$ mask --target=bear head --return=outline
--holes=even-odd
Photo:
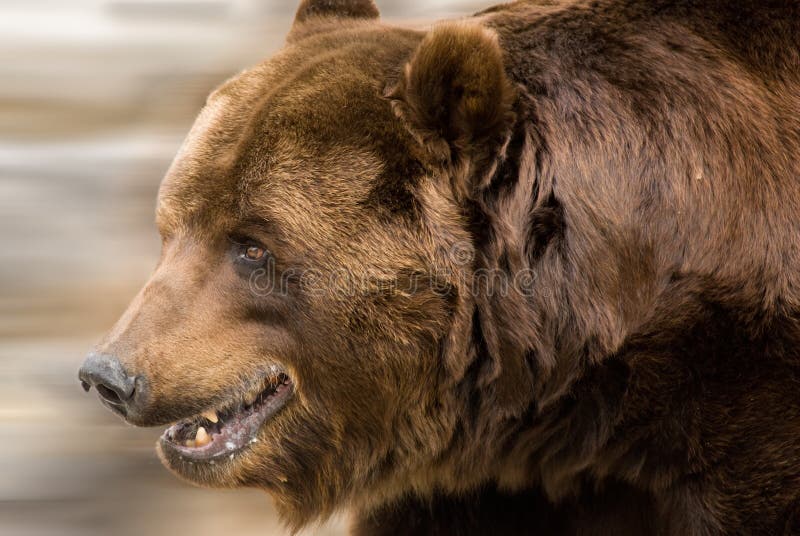
[[[479,470],[445,468],[465,434],[492,433],[471,423],[475,390],[502,415],[523,410],[531,379],[517,358],[497,337],[487,339],[506,360],[476,365],[481,350],[473,347],[478,297],[472,285],[479,259],[489,255],[476,240],[476,192],[485,187],[508,143],[514,120],[515,89],[505,75],[502,51],[493,32],[469,23],[447,23],[423,33],[382,25],[372,0],[304,0],[284,48],[267,61],[236,76],[212,93],[160,187],[156,220],[164,244],[156,270],[125,313],[88,358],[80,373],[86,389],[94,385],[104,403],[134,425],[170,425],[156,447],[165,465],[178,476],[201,485],[259,487],[271,492],[287,522],[296,528],[343,505],[377,503],[410,490],[455,485],[465,488],[488,477]]]

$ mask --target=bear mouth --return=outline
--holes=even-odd
[[[163,447],[170,449],[182,458],[194,461],[207,461],[213,464],[216,459],[232,458],[239,452],[254,443],[258,442],[258,435],[263,425],[285,405],[293,392],[293,381],[284,371],[274,371],[256,387],[239,396],[232,402],[220,409],[211,409],[177,422],[165,430],[160,440]]]

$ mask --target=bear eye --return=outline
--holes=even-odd
[[[246,248],[244,255],[247,259],[253,261],[257,261],[262,259],[266,253],[266,250],[258,246],[251,245]]]
[[[249,265],[261,264],[270,256],[270,252],[263,246],[258,243],[254,240],[245,238],[230,238],[233,243],[236,260]]]

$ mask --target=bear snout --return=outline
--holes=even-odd
[[[127,419],[131,415],[141,414],[145,394],[144,381],[140,376],[129,376],[118,357],[102,353],[90,352],[78,372],[78,376],[84,389],[88,392],[91,388],[95,388],[102,403],[116,413]]]

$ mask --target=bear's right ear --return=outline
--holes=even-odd
[[[385,95],[392,100],[395,112],[405,123],[412,134],[438,162],[456,167],[468,161],[473,172],[495,156],[507,139],[514,122],[513,105],[517,92],[506,75],[502,51],[495,33],[479,25],[464,23],[447,23],[435,27],[425,36],[405,68],[404,75],[397,85],[388,89]],[[462,185],[468,189],[475,186]]]
[[[301,24],[312,18],[318,17],[322,18],[329,17],[334,17],[348,19],[374,19],[379,17],[379,12],[373,0],[303,0],[298,9],[295,16],[295,25]]]

